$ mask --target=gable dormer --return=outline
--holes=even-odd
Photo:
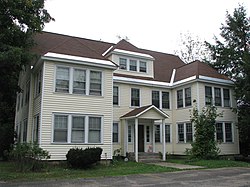
[[[154,78],[154,66],[153,64],[155,59],[151,55],[143,53],[141,50],[136,47],[125,40],[121,40],[121,41],[116,44],[116,45],[111,47],[104,55],[110,59],[112,61],[118,65],[118,69],[113,72],[119,74],[137,76]]]

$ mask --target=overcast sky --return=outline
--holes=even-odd
[[[56,21],[46,24],[44,31],[47,31],[97,40],[101,40],[107,42],[113,42],[115,43],[119,41],[117,36],[127,37],[131,43],[138,47],[168,53],[174,53],[174,50],[177,50],[180,37],[180,33],[185,33],[190,32],[193,36],[197,36],[202,40],[212,42],[214,35],[219,35],[221,25],[225,20],[226,11],[233,13],[234,8],[238,7],[239,2],[246,7],[249,16],[250,0],[163,0],[46,0],[45,7]]]

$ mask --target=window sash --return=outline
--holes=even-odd
[[[211,105],[212,103],[212,87],[205,86],[205,104],[207,105]]]
[[[191,88],[185,88],[185,104],[186,108],[187,106],[191,106]]]
[[[158,109],[160,106],[160,92],[158,91],[152,91],[152,105],[156,106]]]
[[[90,71],[90,86],[89,95],[98,95],[98,96],[102,95],[102,73],[98,71]]]
[[[73,78],[73,93],[82,94],[86,94],[86,70],[76,69],[74,69]]]
[[[225,123],[225,134],[226,142],[232,142],[233,141],[232,136],[232,124],[230,123]]]
[[[183,107],[183,90],[177,90],[177,108],[179,108]]]
[[[119,90],[118,86],[113,86],[113,105],[118,105],[119,103]]]
[[[85,141],[85,117],[83,116],[72,116],[72,119],[71,140],[72,143],[84,143]]]
[[[101,118],[99,117],[89,117],[89,130],[88,139],[88,143],[101,143]]]
[[[66,115],[55,115],[54,118],[54,140],[52,141],[57,142],[67,142],[67,138],[68,124],[68,116]]]
[[[214,92],[215,102],[215,106],[222,106],[221,97],[221,89],[219,88],[214,88]]]
[[[128,125],[128,142],[131,143],[132,141],[132,126],[130,125]]]
[[[58,92],[69,92],[69,75],[70,71],[69,71],[70,69],[66,67],[57,67],[56,74],[56,86],[55,91]]]
[[[155,142],[158,143],[160,142],[160,125],[155,125]]]
[[[130,71],[137,71],[137,61],[135,60],[130,59],[129,62],[130,65],[129,68]]]
[[[112,139],[114,143],[118,143],[118,140],[119,136],[118,138],[119,132],[119,130],[118,123],[113,123],[113,138]]]
[[[123,58],[120,58],[119,61],[119,69],[122,69],[127,70],[127,59]]]
[[[223,123],[216,123],[216,138],[217,142],[224,142],[224,140],[223,135],[224,137],[223,132]]]
[[[192,124],[190,123],[186,123],[186,142],[192,142],[193,140],[193,135]]]
[[[171,141],[170,127],[170,125],[165,125],[165,142],[170,143]]]
[[[162,92],[162,108],[167,109],[171,108],[170,107],[169,98],[169,92]]]
[[[138,89],[132,88],[131,91],[131,106],[140,106],[140,90]]]
[[[224,103],[224,107],[230,107],[230,93],[229,89],[223,89],[223,95]]]
[[[184,124],[182,123],[183,124],[178,124],[178,142],[184,142]]]
[[[147,66],[146,62],[142,61],[140,61],[140,66],[139,71],[142,72],[146,73],[147,72],[147,68],[146,64]]]

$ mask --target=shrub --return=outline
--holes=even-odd
[[[69,150],[66,156],[67,160],[67,161],[71,167],[76,168],[85,168],[89,167],[93,164],[99,162],[101,158],[102,150],[101,148],[86,148],[85,150],[78,148],[73,148]]]
[[[16,165],[18,171],[22,171],[20,172],[27,171],[39,171],[44,167],[44,163],[40,160],[45,159],[49,159],[50,157],[48,151],[41,149],[37,143],[16,143],[18,144],[14,145],[12,150],[10,151],[9,155],[10,159],[14,161]]]

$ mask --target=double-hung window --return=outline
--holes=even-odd
[[[132,59],[130,59],[129,62],[130,65],[129,68],[130,71],[137,71],[137,61]]]
[[[56,76],[56,86],[55,91],[58,92],[64,92],[68,93],[69,91],[69,87],[70,73],[70,69],[67,67],[57,67]]]
[[[170,125],[165,125],[165,142],[170,143],[171,141],[171,130],[170,132],[171,128],[170,130]]]
[[[214,88],[215,98],[215,106],[222,106],[221,93],[221,89],[219,88]]]
[[[216,138],[217,142],[223,143],[228,142],[233,142],[233,138],[232,123],[224,122],[218,122],[220,123],[216,123]]]
[[[208,105],[212,105],[212,87],[206,86],[205,87],[205,104]]]
[[[189,87],[190,88],[185,88],[185,107],[190,106],[191,106],[191,88]]]
[[[68,125],[68,115],[55,115],[54,118],[54,134],[53,138],[54,137],[53,141],[56,142],[67,142],[67,139],[68,135],[67,137]]]
[[[230,93],[229,89],[223,89],[223,93],[224,107],[230,107]]]
[[[120,58],[119,61],[119,68],[125,70],[127,70],[127,59],[123,58]]]
[[[179,108],[183,107],[183,90],[177,90],[177,108]]]
[[[113,137],[112,140],[113,138],[113,143],[118,143],[119,133],[118,123],[116,122],[117,123],[113,123]]]
[[[38,142],[39,127],[40,125],[39,126],[40,123],[39,114],[34,117],[33,126],[33,133],[32,138],[33,136],[33,142]]]
[[[152,91],[152,105],[157,106],[155,107],[160,108],[160,92],[158,91]]]
[[[161,131],[160,125],[155,125],[155,141],[156,143],[160,142],[160,138],[161,140],[160,136],[161,138],[160,134],[161,136],[160,129]]]
[[[71,142],[74,143],[84,143],[85,141],[85,117],[83,116],[73,116],[72,119],[72,125]]]
[[[119,87],[117,86],[113,86],[113,105],[119,105]]]
[[[162,92],[162,108],[165,109],[169,109],[170,107],[169,96],[169,92]]]
[[[179,123],[178,125],[177,123],[178,133],[178,142],[187,143],[192,142],[193,140],[193,128],[191,123]]]
[[[98,95],[98,96],[102,95],[102,73],[98,71],[90,71],[90,87],[89,94],[92,95]]]
[[[78,69],[74,69],[73,78],[73,93],[80,94],[86,94],[86,70]]]
[[[140,90],[135,88],[131,88],[131,106],[140,106]]]
[[[139,65],[140,63],[139,67],[139,71],[142,72],[146,73],[147,71],[147,65],[145,61],[140,61]]]
[[[91,143],[100,143],[101,141],[101,118],[99,117],[89,117],[89,127],[88,142]]]

